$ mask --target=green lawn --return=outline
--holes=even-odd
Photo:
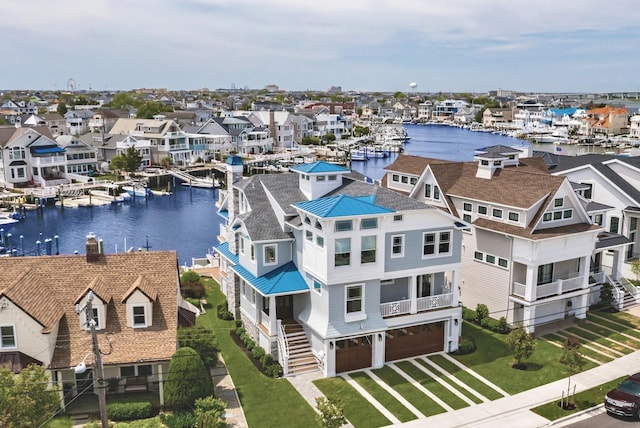
[[[471,324],[464,322],[463,327],[463,336],[474,339],[477,348],[475,352],[465,355],[453,357],[510,394],[514,394],[561,379],[569,375],[566,366],[559,362],[562,350],[541,339],[537,339],[537,347],[531,358],[525,361],[527,370],[512,369],[513,357],[506,343],[506,335],[493,333]],[[587,362],[583,369],[587,370],[596,366],[591,362]]]
[[[459,367],[440,355],[434,355],[429,357],[432,361],[476,391],[490,400],[494,400],[503,397],[503,395],[485,383],[468,373],[464,371]]]
[[[605,355],[582,346],[579,351],[585,356],[590,357],[594,359],[603,363],[610,362],[615,358],[608,356],[610,354]],[[565,338],[556,334],[551,333],[544,336],[544,338],[560,345],[561,347],[565,342]]]
[[[315,380],[314,383],[322,392],[326,397],[340,399],[344,405],[343,412],[348,421],[356,428],[374,428],[391,425],[391,421],[384,416],[379,410],[366,400],[350,385],[341,377],[335,377]]]
[[[440,383],[410,362],[406,361],[402,361],[395,364],[397,366],[425,388],[431,392],[452,408],[455,410],[469,406],[469,404],[456,395],[451,393],[447,388],[440,384]]]
[[[369,376],[364,372],[350,373],[350,377],[354,380],[391,413],[402,422],[406,422],[418,418],[416,416],[391,394],[379,385]]]
[[[616,332],[614,332],[600,325],[590,323],[586,323],[588,324],[581,325],[581,327],[599,335],[606,337],[611,340],[614,340],[627,346],[633,348],[637,348],[640,344],[640,339],[633,339]]]
[[[622,327],[618,324],[609,319],[605,319],[601,318],[596,315],[589,312],[587,315],[587,319],[590,321],[598,324],[615,330],[640,340],[640,332],[634,327]]]
[[[576,394],[574,400],[576,407],[571,410],[565,410],[560,407],[560,399],[531,409],[535,413],[552,421],[577,412],[588,409],[603,403],[604,397],[607,392],[613,388],[627,376],[625,376]]]
[[[220,349],[226,365],[235,385],[249,426],[262,427],[278,427],[291,426],[291,421],[296,421],[296,425],[310,427],[317,426],[315,419],[315,411],[286,379],[275,379],[267,377],[257,370],[253,364],[231,338],[230,331],[235,328],[235,321],[224,321],[217,317],[216,306],[225,299],[218,286],[213,280],[207,280],[206,285],[207,313],[198,318],[197,325],[214,329]]]
[[[605,349],[610,349],[618,352],[622,354],[627,354],[632,352],[632,350],[626,347],[620,345],[598,335],[584,330],[576,327],[568,327],[565,331],[570,333],[576,337],[581,338],[583,343],[590,343],[588,342],[599,344]],[[614,354],[614,356],[619,356],[619,354]],[[598,346],[596,345],[593,347],[598,348]]]
[[[430,416],[441,413],[446,410],[414,386],[405,378],[389,366],[385,366],[379,369],[372,370],[372,372],[390,386],[425,416]]]
[[[482,403],[482,400],[455,382],[451,380],[443,373],[437,369],[432,366],[421,358],[416,360],[416,362],[429,370],[441,380],[449,385],[454,389],[472,401],[473,403],[478,404]]]

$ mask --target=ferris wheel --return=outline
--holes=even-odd
[[[73,92],[74,91],[76,87],[76,83],[74,79],[73,78],[69,78],[67,82],[67,89],[71,92]]]

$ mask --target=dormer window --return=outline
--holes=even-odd
[[[501,161],[498,160],[493,162],[494,166],[501,166]]]
[[[481,165],[484,166],[489,166],[489,161],[487,160],[481,160]]]
[[[153,303],[157,298],[157,292],[149,282],[141,275],[123,297],[122,303],[126,304],[126,308],[127,326],[133,328],[146,328],[152,326],[152,321]]]
[[[350,231],[353,229],[351,220],[339,220],[341,221],[336,221],[335,226],[335,231],[337,232],[346,231]]]
[[[146,306],[144,305],[132,305],[132,319],[134,328],[142,328],[147,327]]]
[[[316,229],[321,230],[323,229],[321,223],[320,225],[319,221],[316,221],[315,226]]]
[[[311,223],[311,221],[309,217],[305,217],[304,222],[306,224],[310,225]]]
[[[321,181],[325,181],[325,176],[317,176],[316,181],[321,182]]]

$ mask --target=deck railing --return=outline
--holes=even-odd
[[[421,312],[444,308],[453,306],[454,301],[452,292],[438,295],[422,297],[416,299],[416,312]],[[411,313],[411,299],[404,299],[396,301],[387,302],[380,304],[380,309],[382,317],[386,317],[402,315]]]
[[[535,291],[533,296],[533,300],[537,299],[558,295],[583,288],[584,276],[574,276],[572,275],[565,279],[558,279],[552,282],[542,284],[535,286]],[[522,283],[514,282],[512,286],[512,294],[522,298],[526,298],[526,293],[527,285]]]

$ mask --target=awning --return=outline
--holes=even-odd
[[[27,355],[20,352],[0,352],[0,366],[4,367],[14,373],[19,373],[28,366],[33,364],[42,365],[43,363]]]
[[[66,150],[64,148],[57,146],[40,146],[38,147],[32,147],[30,148],[30,152],[34,154],[39,154],[58,153],[63,152]]]

